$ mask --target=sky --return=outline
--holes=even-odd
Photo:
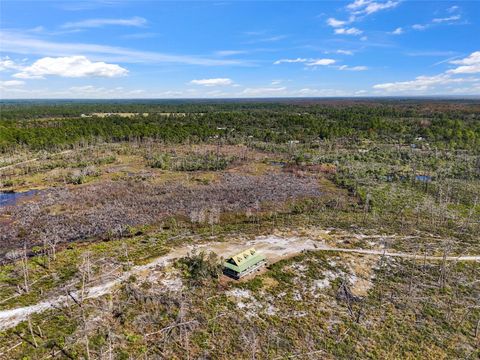
[[[0,5],[0,99],[73,98],[213,98],[395,96],[447,96],[480,95],[480,1],[349,0],[345,1],[144,1],[135,0],[45,1],[1,0]]]

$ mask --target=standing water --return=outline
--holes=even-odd
[[[415,179],[418,181],[423,182],[428,182],[432,181],[432,177],[427,175],[416,175]]]
[[[0,207],[12,205],[15,205],[18,200],[24,197],[33,195],[38,191],[36,190],[28,190],[30,191],[20,192],[0,192]]]

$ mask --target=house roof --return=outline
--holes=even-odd
[[[239,273],[243,272],[245,270],[261,261],[265,260],[265,256],[257,252],[254,248],[250,248],[234,255],[232,257],[228,258],[224,265],[226,267]]]

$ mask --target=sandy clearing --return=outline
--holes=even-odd
[[[195,249],[199,251],[213,251],[222,256],[227,257],[248,247],[254,247],[265,255],[270,263],[295,255],[307,250],[327,251],[395,257],[414,259],[437,260],[443,260],[442,256],[428,256],[386,251],[382,250],[352,249],[340,248],[328,246],[323,242],[300,237],[283,237],[273,235],[258,237],[252,240],[237,240],[230,242],[214,242],[203,244],[191,245],[175,249],[166,255],[158,258],[150,263],[141,266],[137,266],[119,276],[115,279],[100,285],[91,287],[85,290],[84,299],[90,299],[97,298],[109,293],[116,287],[132,275],[137,275],[156,267],[168,265],[172,260],[186,255]],[[5,330],[14,326],[25,320],[32,314],[43,312],[53,307],[66,306],[73,303],[72,299],[65,294],[56,298],[47,300],[34,305],[7,310],[0,311],[0,330]],[[480,261],[480,256],[446,256],[445,261]],[[80,292],[72,292],[71,295],[76,298],[80,298]]]

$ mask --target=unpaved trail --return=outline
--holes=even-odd
[[[464,255],[466,256],[438,256],[424,255],[420,253],[416,254],[396,252],[390,252],[381,250],[361,249],[356,249],[340,248],[327,246],[317,248],[317,250],[324,251],[330,251],[352,253],[374,255],[412,259],[421,259],[439,261],[437,260],[456,261],[480,261],[480,255],[478,256]]]
[[[262,236],[251,240],[236,240],[231,242],[213,242],[205,244],[191,245],[175,249],[166,255],[158,258],[152,262],[145,265],[134,267],[130,270],[121,274],[115,279],[104,283],[100,285],[87,288],[84,292],[84,299],[90,299],[99,297],[109,293],[123,281],[128,279],[132,275],[139,274],[159,266],[165,266],[175,259],[186,255],[194,249],[209,251],[213,251],[225,257],[232,255],[248,247],[254,247],[265,255],[270,263],[301,253],[306,250],[326,251],[350,253],[415,259],[457,261],[480,261],[480,256],[449,256],[445,257],[439,256],[427,256],[420,254],[403,253],[380,250],[339,248],[330,246],[322,242],[305,238],[295,237]],[[0,330],[8,329],[27,319],[29,315],[45,311],[53,307],[66,306],[73,302],[70,296],[64,295],[29,306],[8,310],[0,311]],[[76,299],[81,296],[80,291],[70,293]]]

